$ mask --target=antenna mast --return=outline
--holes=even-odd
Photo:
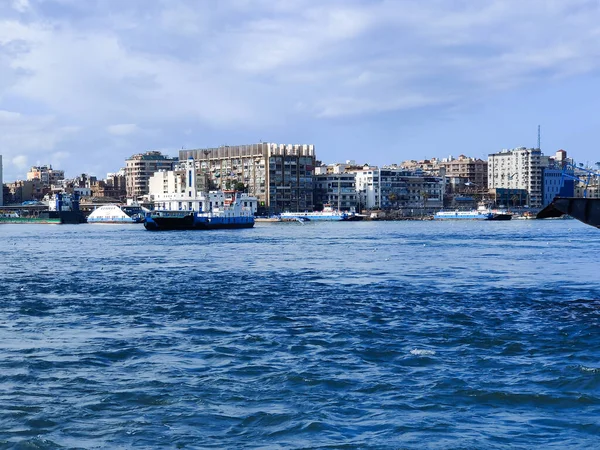
[[[538,125],[538,130],[537,147],[539,149],[541,149],[541,127],[542,126]]]

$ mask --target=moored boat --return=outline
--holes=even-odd
[[[440,211],[434,214],[434,219],[438,220],[512,220],[512,214],[506,211],[500,210],[494,210],[484,207],[480,207],[476,210],[464,211],[454,210],[456,211]]]
[[[128,214],[124,208],[116,204],[109,204],[96,208],[87,218],[87,223],[123,224],[132,223],[140,223],[144,221],[144,216],[141,210],[132,214]]]
[[[347,221],[360,220],[363,218],[354,214],[356,213],[336,210],[330,206],[326,205],[322,211],[315,211],[311,212],[307,211],[303,212],[286,212],[279,214],[282,221],[297,221],[301,220],[308,221]]]
[[[209,197],[206,197],[203,201],[198,199],[204,207],[198,211],[192,210],[158,210],[146,213],[144,224],[145,229],[151,231],[176,230],[198,230],[231,229],[252,228],[254,225],[254,216],[251,208],[243,206],[242,200],[248,201],[248,197],[244,198],[238,193],[235,193],[233,199],[229,202],[220,206],[210,206]],[[212,193],[217,196],[220,193]]]

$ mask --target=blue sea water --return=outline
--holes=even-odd
[[[136,225],[21,226],[0,224],[0,448],[22,449],[88,448],[593,448],[600,442],[600,230],[567,220],[557,221],[465,222],[394,222],[258,224],[255,229],[151,233]]]

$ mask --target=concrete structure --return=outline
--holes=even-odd
[[[27,181],[40,180],[43,187],[50,187],[59,184],[65,178],[63,170],[53,169],[51,165],[45,165],[41,166],[32,166],[27,174]]]
[[[355,186],[357,193],[357,208],[360,212],[364,209],[380,209],[379,194],[379,169],[376,167],[365,167],[361,169],[354,171],[355,177]]]
[[[514,189],[525,189],[528,194],[528,205],[533,208],[541,208],[543,204],[543,186],[542,181],[544,164],[542,160],[542,154],[540,149],[520,147],[510,150],[503,150],[498,153],[490,154],[488,158],[488,187],[491,189],[501,188]]]
[[[392,166],[393,167],[373,168],[364,168],[355,172],[358,205],[362,209],[375,210],[379,209],[388,210],[402,210],[407,214],[416,214],[416,210],[420,211],[441,209],[443,205],[443,196],[445,189],[445,182],[443,177],[438,177],[422,174],[420,167],[417,172]]]
[[[332,174],[315,175],[314,180],[315,189],[314,192],[314,203],[317,208],[328,205],[335,209],[345,211],[356,210],[358,197],[355,183],[356,178],[354,173],[330,173]]]
[[[208,174],[213,188],[230,189],[241,183],[249,194],[258,198],[261,213],[277,213],[287,211],[310,211],[314,210],[313,195],[313,178],[316,159],[313,145],[262,143],[256,144],[242,145],[180,151],[179,156],[182,161],[192,158],[196,161],[197,168]]]
[[[3,206],[4,202],[4,197],[3,178],[3,170],[2,159],[2,155],[0,155],[0,206]]]
[[[153,174],[161,170],[173,170],[175,163],[179,160],[163,155],[157,151],[150,151],[148,152],[134,155],[126,160],[125,174],[126,182],[126,192],[127,198],[136,199],[148,193],[148,181]]]
[[[18,180],[14,182],[5,184],[7,185],[5,203],[8,204],[13,204],[36,200],[42,200],[45,194],[49,192],[49,188],[45,188],[39,179],[29,180],[30,181],[22,180]]]
[[[475,185],[485,189],[487,189],[488,179],[488,162],[482,160],[461,155],[456,159],[451,157],[439,163],[440,168],[445,168],[445,177],[452,178],[461,180],[463,185]]]
[[[379,170],[379,201],[381,209],[396,209],[411,210],[412,215],[415,209],[420,209],[423,211],[433,209],[435,210],[443,208],[443,196],[445,189],[445,184],[443,178],[426,175],[423,175],[402,169],[388,169],[384,167]]]

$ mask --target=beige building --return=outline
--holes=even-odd
[[[472,158],[461,155],[457,159],[450,158],[439,163],[440,167],[445,169],[445,176],[448,178],[458,178],[464,181],[482,188],[487,188],[488,180],[488,162],[480,159]]]
[[[148,181],[154,173],[163,170],[172,170],[175,163],[179,160],[163,155],[157,151],[151,151],[141,154],[136,154],[126,160],[125,174],[126,186],[126,194],[128,199],[136,199],[144,195],[148,194]]]
[[[542,182],[544,163],[548,159],[543,157],[540,149],[520,147],[510,150],[503,150],[498,153],[488,155],[488,189],[502,188],[511,189],[526,189],[529,198],[528,201],[529,206],[536,208],[542,207],[543,199],[543,186]]]
[[[181,150],[179,156],[181,162],[193,157],[198,168],[209,175],[213,188],[232,189],[241,182],[248,193],[258,198],[260,213],[274,213],[286,211],[298,211],[313,210],[313,179],[315,164],[315,151],[313,145],[303,144],[279,144],[262,142],[257,144],[230,146],[223,146],[216,148]]]
[[[63,170],[53,169],[51,165],[45,165],[41,166],[32,166],[27,174],[27,180],[30,181],[36,180],[40,180],[44,187],[50,187],[59,184],[65,178]]]

